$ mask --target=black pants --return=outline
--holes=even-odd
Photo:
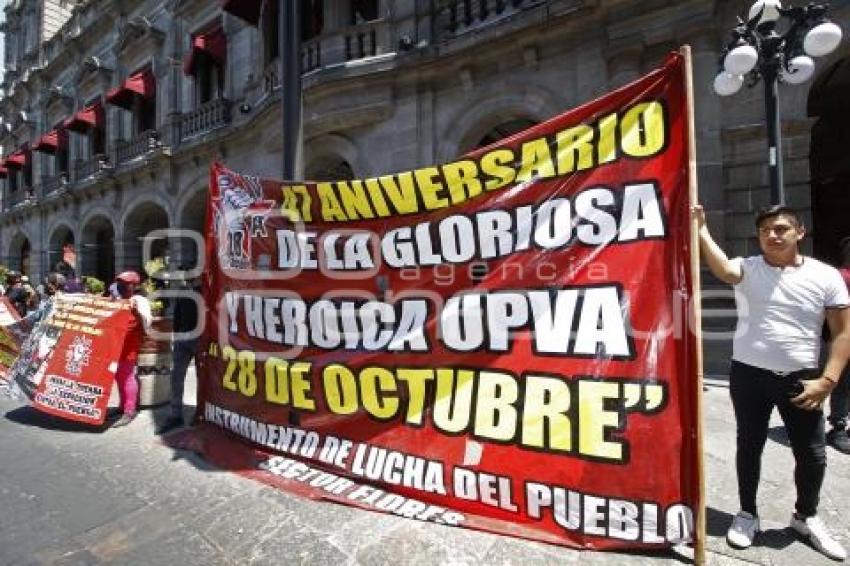
[[[848,414],[850,414],[850,366],[847,366],[841,376],[838,384],[833,390],[830,397],[830,412],[829,421],[833,428],[838,429],[846,429],[848,424]]]
[[[757,516],[756,498],[760,474],[762,453],[766,441],[770,417],[774,406],[778,409],[789,437],[796,464],[794,478],[797,492],[796,511],[802,516],[812,516],[816,514],[820,492],[826,468],[826,458],[824,424],[822,410],[812,411],[799,408],[789,402],[794,383],[802,377],[815,377],[819,374],[814,370],[784,376],[732,360],[730,376],[730,392],[737,423],[737,444],[736,463],[741,509]]]

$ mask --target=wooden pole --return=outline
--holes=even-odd
[[[686,92],[688,141],[688,197],[690,221],[690,266],[692,281],[692,296],[689,308],[689,315],[696,343],[696,405],[695,409],[698,487],[699,494],[696,512],[694,543],[694,560],[697,565],[705,564],[706,523],[703,430],[703,356],[701,322],[701,287],[699,245],[697,223],[691,212],[692,207],[698,203],[698,192],[694,115],[692,60],[690,46],[685,45],[679,50],[684,59],[684,80]]]

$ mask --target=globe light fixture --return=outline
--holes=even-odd
[[[791,60],[784,69],[780,70],[780,78],[783,82],[794,85],[806,83],[814,75],[815,65],[814,61],[811,57],[804,55],[799,55]]]
[[[730,72],[723,71],[716,76],[714,80],[714,91],[721,96],[730,96],[737,93],[741,88],[743,86],[744,80],[743,76],[729,73]]]
[[[842,38],[842,32],[840,27],[831,22],[823,22],[811,29],[805,36],[803,46],[806,53],[813,57],[819,57],[827,55],[836,49]]]
[[[724,59],[723,64],[725,71],[733,75],[744,75],[750,72],[755,66],[758,60],[758,53],[754,47],[748,44],[744,43],[736,47],[729,52]]]
[[[781,4],[779,0],[758,0],[750,8],[748,16],[750,20],[756,20],[760,25],[761,23],[776,22],[780,17]]]
[[[785,204],[785,195],[783,178],[780,122],[778,108],[778,83],[793,85],[804,84],[814,76],[815,68],[813,57],[822,57],[834,51],[842,40],[842,28],[826,19],[827,5],[813,2],[803,7],[783,7],[779,0],[758,0],[750,7],[747,21],[739,17],[720,59],[720,70],[713,83],[714,91],[721,96],[730,96],[736,93],[745,85],[752,87],[760,81],[764,83],[766,123],[768,142],[768,162],[771,186],[771,201],[775,204]]]

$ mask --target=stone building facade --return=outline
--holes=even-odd
[[[5,8],[6,73],[0,105],[0,141],[6,165],[0,221],[0,262],[39,278],[72,249],[78,272],[109,279],[116,270],[140,267],[142,242],[151,231],[172,226],[198,230],[203,224],[209,163],[216,158],[237,169],[277,177],[281,168],[280,93],[275,0],[11,0]],[[724,0],[306,0],[303,53],[305,178],[317,179],[363,177],[443,161],[568,109],[629,81],[657,65],[668,52],[686,43],[693,47],[700,190],[713,230],[733,254],[755,251],[752,211],[769,200],[762,89],[755,87],[723,100],[711,91],[720,51],[737,14],[745,13],[751,2]],[[813,230],[815,253],[833,260],[839,236],[850,234],[850,224],[843,218],[850,203],[850,160],[843,159],[850,123],[842,101],[850,100],[850,45],[846,40],[834,55],[818,62],[818,74],[810,85],[781,87],[786,183],[790,203],[801,208]],[[850,31],[850,0],[832,1],[832,19]]]

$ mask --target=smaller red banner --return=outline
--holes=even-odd
[[[33,150],[45,153],[54,154],[56,151],[64,149],[67,145],[67,132],[63,129],[59,129],[57,128],[41,136],[33,147]]]
[[[101,425],[104,421],[118,359],[122,350],[131,315],[128,301],[118,301],[85,295],[64,295],[56,297],[53,312],[45,324],[61,331],[56,341],[43,358],[46,362],[44,375],[36,380],[37,387],[32,398],[33,406],[43,412],[74,421],[97,425]]]
[[[156,82],[153,73],[149,70],[144,70],[131,75],[121,86],[111,89],[107,94],[106,99],[108,103],[126,109],[131,109],[134,100],[136,96],[146,99],[154,99],[156,90]]]
[[[210,31],[200,34],[195,35],[192,40],[192,48],[185,58],[183,68],[184,74],[192,76],[195,72],[195,67],[199,57],[207,57],[213,61],[216,65],[223,66],[226,60],[227,46],[226,36],[219,25]]]
[[[89,129],[96,128],[102,128],[105,122],[105,113],[102,103],[99,99],[98,101],[82,109],[69,119],[65,121],[63,125],[64,129],[73,131],[79,133],[87,133]]]

